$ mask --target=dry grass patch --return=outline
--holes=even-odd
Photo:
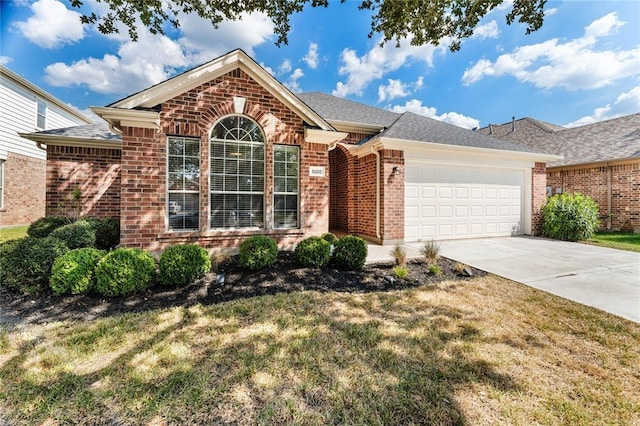
[[[639,424],[640,404],[636,391],[640,388],[640,325],[490,275],[466,282],[453,281],[407,290],[359,294],[304,292],[257,297],[208,306],[180,307],[119,316],[83,323],[59,322],[0,331],[0,416],[12,424],[274,424],[600,424]]]

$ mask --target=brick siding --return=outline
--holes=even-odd
[[[0,211],[0,226],[26,225],[45,215],[45,191],[46,161],[9,152],[4,165],[3,205]]]
[[[78,187],[82,194],[80,200],[80,216],[95,217],[120,217],[120,166],[121,156],[120,150],[112,149],[54,146],[48,146],[47,151],[46,182],[46,215],[75,215],[77,210],[71,201],[74,188]]]
[[[540,210],[546,201],[546,187],[547,183],[546,168],[546,163],[542,163],[536,162],[532,171],[532,194],[531,231],[532,235],[540,235],[542,228],[542,218]]]
[[[640,162],[617,164],[609,166],[604,165],[580,168],[555,168],[548,170],[547,177],[548,185],[552,187],[554,195],[558,187],[565,193],[573,193],[578,192],[592,197],[598,203],[600,214],[602,218],[601,227],[606,230],[609,225],[607,218],[608,212],[608,180],[609,168],[611,175],[611,218],[610,229],[640,232]]]
[[[304,142],[304,121],[239,68],[229,73],[193,89],[162,104],[160,116],[160,131],[130,128],[123,128],[121,245],[159,250],[180,242],[195,242],[207,248],[237,247],[248,235],[264,234],[276,238],[282,246],[290,246],[302,238],[327,232],[329,225],[329,174],[324,177],[309,177],[309,166],[321,166],[330,171],[327,145]],[[207,229],[209,214],[209,133],[214,124],[223,116],[235,114],[233,96],[245,97],[244,114],[258,122],[265,134],[265,219],[266,229],[233,231]],[[166,147],[168,134],[201,138],[201,230],[194,232],[168,232],[166,222]],[[271,229],[273,213],[273,144],[300,145],[300,184],[299,189],[300,229],[292,230]]]

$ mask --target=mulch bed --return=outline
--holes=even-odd
[[[174,288],[155,286],[134,294],[118,298],[106,298],[96,295],[58,296],[51,292],[28,296],[9,291],[1,291],[0,296],[0,325],[15,325],[38,324],[64,320],[77,321],[87,321],[132,312],[140,312],[177,306],[191,306],[199,303],[207,305],[243,298],[299,291],[342,292],[360,293],[403,289],[450,280],[463,280],[471,278],[456,271],[456,262],[446,258],[439,258],[438,263],[443,273],[437,276],[429,272],[424,261],[415,260],[408,262],[410,273],[409,279],[393,279],[392,265],[388,263],[368,264],[360,271],[343,271],[330,268],[321,269],[300,267],[294,262],[292,252],[280,252],[277,263],[271,267],[255,272],[243,270],[238,264],[237,257],[233,257],[218,266],[218,274],[209,274],[204,278],[184,287]],[[469,268],[475,276],[487,275],[485,271]]]

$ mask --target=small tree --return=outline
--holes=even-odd
[[[566,193],[564,194],[558,194],[548,199],[546,203],[541,210],[543,223],[542,228],[543,235],[555,239],[569,241],[587,240],[593,236],[600,225],[599,216],[599,209],[597,203],[590,197],[578,193],[570,194]]]

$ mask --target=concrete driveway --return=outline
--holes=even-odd
[[[565,298],[635,321],[640,323],[640,253],[605,248],[581,244],[529,237],[507,237],[499,238],[447,241],[441,242],[441,255],[492,273]],[[420,244],[407,244],[419,249]]]

